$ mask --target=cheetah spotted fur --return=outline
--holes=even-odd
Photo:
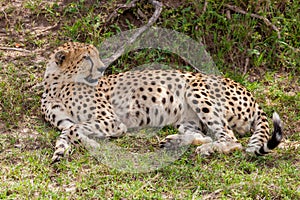
[[[128,128],[141,127],[162,127],[168,125],[172,125],[178,129],[179,134],[169,135],[160,143],[161,147],[170,148],[192,144],[200,145],[195,151],[202,155],[209,155],[214,152],[228,153],[236,149],[243,149],[236,139],[235,134],[243,135],[249,131],[253,133],[245,151],[258,155],[267,154],[279,144],[282,138],[282,130],[280,118],[277,113],[273,114],[274,131],[270,138],[269,133],[269,127],[266,115],[250,93],[241,85],[227,78],[199,73],[185,72],[174,70],[156,70],[130,71],[114,75],[104,76],[103,73],[106,68],[99,58],[99,52],[94,46],[80,43],[66,43],[55,51],[50,57],[44,77],[44,90],[41,108],[46,120],[63,132],[56,142],[53,162],[60,160],[70,149],[70,145],[83,146],[88,149],[101,148],[95,140],[112,137],[118,137],[126,133]]]

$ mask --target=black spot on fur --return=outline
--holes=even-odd
[[[174,99],[174,98],[171,94],[170,98],[170,102],[173,103]]]
[[[202,111],[205,113],[209,113],[209,109],[205,107],[201,109],[203,110]]]
[[[156,101],[156,97],[152,97],[151,99],[154,104]]]
[[[147,124],[150,124],[151,120],[150,117],[147,117]]]

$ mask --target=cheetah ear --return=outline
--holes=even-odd
[[[63,50],[61,50],[55,53],[55,62],[58,64],[56,65],[61,65],[66,58],[67,54],[67,52]]]

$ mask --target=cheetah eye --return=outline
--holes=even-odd
[[[66,53],[68,52],[62,51],[58,51],[55,55],[55,59],[58,64],[61,65],[66,58]]]
[[[83,58],[81,59],[89,60],[90,58],[90,56],[86,55],[85,55],[81,57]]]

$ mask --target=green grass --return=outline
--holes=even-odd
[[[108,17],[122,1],[51,1],[34,1],[28,0],[21,2],[0,0],[0,5],[4,10],[0,14],[0,28],[6,32],[1,32],[0,47],[18,47],[32,52],[0,50],[0,199],[300,199],[300,147],[296,148],[300,141],[300,90],[299,39],[300,19],[298,10],[300,5],[298,1],[215,1],[209,0],[205,12],[203,2],[185,1],[165,1],[165,6],[156,26],[171,29],[187,35],[196,40],[201,40],[223,74],[245,85],[254,95],[269,117],[275,110],[279,113],[284,123],[285,138],[291,143],[286,143],[287,149],[279,148],[272,154],[264,157],[251,157],[241,152],[235,152],[229,155],[214,155],[209,158],[202,158],[193,154],[196,147],[192,146],[175,162],[163,168],[146,173],[125,173],[104,165],[84,150],[74,150],[69,157],[59,163],[51,164],[51,158],[58,132],[43,120],[39,109],[42,90],[41,84],[45,68],[45,64],[50,52],[60,44],[70,40],[98,44],[117,33],[141,26],[146,21],[139,13],[141,12],[149,18],[153,12],[153,8],[144,2],[139,2],[136,7],[124,11],[120,10],[117,16],[108,21]],[[146,49],[127,53],[113,63],[106,72],[115,73],[129,70],[136,66],[154,62],[170,65],[179,65],[181,69],[192,70],[183,59],[167,51]],[[164,128],[157,137],[128,136],[114,140],[114,144],[136,153],[152,152],[158,149],[159,140],[176,130]],[[277,33],[261,19],[250,17],[251,12],[267,18],[281,31],[281,39],[277,38]],[[246,15],[227,10],[226,4],[236,5],[250,14]],[[243,145],[247,144],[248,138],[240,138]],[[36,31],[43,31],[38,36]],[[44,31],[45,27],[53,27]]]

